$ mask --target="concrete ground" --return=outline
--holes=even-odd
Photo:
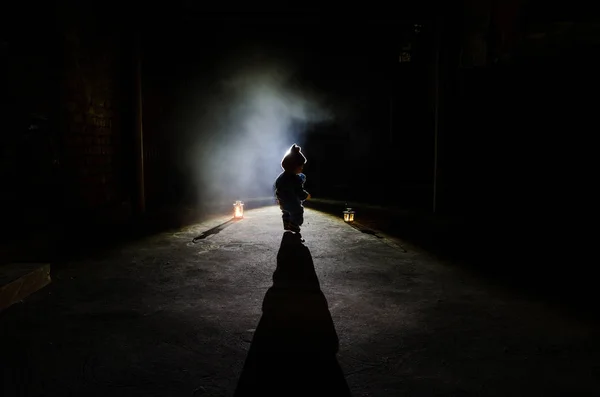
[[[326,214],[307,209],[303,231],[304,242],[282,231],[278,208],[271,206],[248,211],[244,220],[227,223],[228,218],[217,218],[173,232],[163,233],[53,267],[53,283],[21,302],[0,313],[0,351],[2,370],[2,396],[215,396],[250,395],[429,396],[433,395],[524,396],[600,395],[598,327],[545,304],[498,288],[396,240],[359,231]]]

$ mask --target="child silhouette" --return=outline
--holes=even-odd
[[[302,205],[303,201],[310,199],[311,195],[303,188],[307,177],[302,172],[307,159],[303,154],[300,147],[294,143],[282,159],[281,166],[284,170],[277,178],[274,185],[276,198],[282,212],[282,217],[284,230],[288,230],[298,234],[303,223],[303,217],[304,209]]]

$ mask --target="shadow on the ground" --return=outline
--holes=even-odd
[[[234,396],[274,395],[281,396],[303,395],[351,396],[350,391],[336,357],[339,341],[328,306],[327,300],[321,290],[309,249],[303,244],[298,236],[288,231],[283,236],[280,249],[277,256],[277,267],[273,275],[273,284],[266,293],[262,308],[263,313],[255,332]]]
[[[204,239],[211,235],[217,234],[224,229],[237,220],[233,218],[229,220],[204,232],[199,235],[195,237],[194,236],[193,242],[197,242],[199,240]]]

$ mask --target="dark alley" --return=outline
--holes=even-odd
[[[560,6],[538,0],[482,0],[402,2],[389,9],[325,10],[222,10],[191,0],[158,3],[56,0],[44,2],[10,2],[0,14],[0,181],[0,359],[2,396],[270,396],[600,396],[600,324],[596,302],[593,166],[600,42],[600,20],[574,3]]]

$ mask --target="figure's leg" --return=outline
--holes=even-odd
[[[300,208],[292,212],[290,212],[290,222],[291,222],[299,227],[303,225],[303,220],[304,222],[303,214],[304,210],[301,206]]]
[[[291,219],[287,221],[284,221],[284,230],[287,230],[292,231],[298,233],[300,232],[300,230],[299,226],[294,223]]]
[[[282,213],[282,217],[283,225],[285,230],[288,230],[288,224],[290,223],[290,219],[291,217],[290,212],[282,208],[281,207]]]
[[[300,227],[303,222],[303,207],[295,203],[280,203],[280,208],[282,212],[282,218],[284,226],[284,230],[289,230],[298,233],[300,232]]]
[[[300,227],[303,223],[303,208],[301,207],[299,208],[293,208],[295,209],[289,211],[289,216],[288,229],[285,230],[291,230],[297,233],[301,232],[300,231]]]

